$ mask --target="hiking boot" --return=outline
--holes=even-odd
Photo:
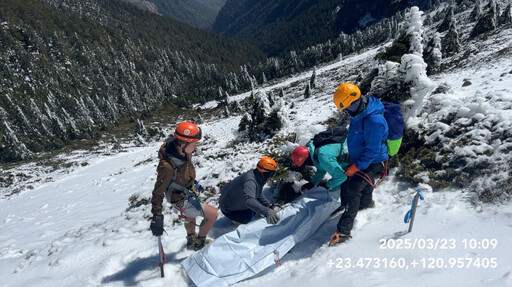
[[[352,238],[350,235],[345,234],[337,232],[336,232],[331,236],[329,246],[333,246],[344,242]]]
[[[205,237],[199,236],[197,236],[195,240],[194,249],[192,249],[196,251],[202,249],[204,247],[208,244],[212,242],[212,240]]]
[[[370,206],[368,207],[371,208],[375,208],[376,206],[375,200],[372,200],[372,202]]]
[[[193,250],[195,249],[195,245],[197,237],[198,236],[194,233],[192,234],[188,234],[186,238],[187,240],[187,250]]]

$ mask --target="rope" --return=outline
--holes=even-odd
[[[374,184],[370,177],[365,173],[362,171],[357,171],[356,174],[357,175],[364,179],[370,186],[375,189],[380,182],[388,175],[388,161],[390,160],[386,160],[386,161],[382,163],[384,170],[378,181]]]
[[[192,224],[198,227],[201,227],[206,224],[207,219],[203,208],[201,204],[201,201],[199,197],[195,195],[190,195],[192,196],[188,196],[186,200],[187,200],[198,210],[200,211],[203,218],[203,219],[199,225],[194,221],[192,221],[188,220],[186,215],[184,215],[183,210],[183,203],[180,207],[172,205],[179,210],[180,214],[179,213],[178,218],[184,221],[184,222]],[[197,206],[188,200],[191,199],[189,198],[193,198],[198,204]]]

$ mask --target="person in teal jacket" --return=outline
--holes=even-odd
[[[347,178],[345,174],[345,169],[348,165],[347,159],[347,149],[346,140],[343,145],[339,143],[326,144],[320,147],[316,150],[313,141],[309,141],[305,146],[300,146],[294,149],[291,157],[294,164],[300,167],[304,165],[309,166],[315,166],[317,170],[309,182],[303,185],[300,190],[304,192],[316,186],[321,185],[331,191],[338,190],[340,186]],[[327,172],[332,177],[325,183],[321,183],[326,174]]]

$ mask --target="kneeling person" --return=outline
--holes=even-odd
[[[222,188],[219,203],[220,208],[223,214],[230,219],[239,223],[246,224],[255,219],[256,215],[266,216],[268,224],[276,224],[280,219],[274,207],[265,197],[262,193],[263,187],[274,174],[277,167],[276,161],[269,157],[262,157],[259,161],[256,168],[245,173],[237,177]]]

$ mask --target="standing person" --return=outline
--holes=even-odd
[[[155,184],[151,199],[153,216],[151,221],[150,228],[154,236],[161,236],[164,230],[163,225],[164,216],[162,212],[162,205],[164,197],[174,206],[181,210],[187,222],[184,224],[187,234],[187,249],[192,250],[198,250],[204,247],[209,241],[205,238],[212,227],[217,217],[217,210],[212,206],[198,202],[193,194],[198,191],[194,186],[196,174],[192,159],[192,154],[197,147],[197,143],[201,138],[201,130],[194,123],[188,122],[183,122],[177,125],[173,136],[169,137],[166,141],[160,148],[158,155],[160,161],[157,167],[157,180]],[[200,225],[198,233],[195,232],[196,223],[196,217],[201,215],[204,217],[204,222]]]
[[[384,165],[388,158],[387,147],[386,143],[389,131],[387,123],[383,115],[384,107],[381,101],[374,97],[366,95],[362,96],[359,87],[350,83],[342,83],[334,93],[333,99],[337,108],[346,112],[350,117],[350,122],[347,139],[348,151],[351,164],[345,172],[348,178],[341,187],[342,205],[348,205],[337,225],[337,230],[331,237],[331,244],[341,243],[351,238],[351,230],[356,216],[359,210],[374,206],[372,195],[376,175],[384,173]]]
[[[309,166],[315,166],[317,171],[312,177],[311,181],[301,186],[301,191],[304,192],[316,186],[321,185],[330,190],[338,190],[340,185],[346,180],[345,169],[348,165],[347,158],[347,148],[346,143],[334,143],[328,144],[315,148],[313,141],[309,141],[305,146],[296,147],[293,151],[291,155],[292,162],[297,166],[300,167],[304,165]],[[321,182],[327,172],[332,177],[326,183],[322,184]]]
[[[262,193],[263,187],[270,179],[274,175],[277,165],[273,158],[264,156],[260,159],[255,169],[249,171],[237,177],[222,188],[219,203],[220,208],[223,214],[230,219],[239,223],[246,224],[253,220],[258,216],[266,216],[268,224],[274,224],[278,223],[280,219],[278,215],[278,206],[270,203]]]

